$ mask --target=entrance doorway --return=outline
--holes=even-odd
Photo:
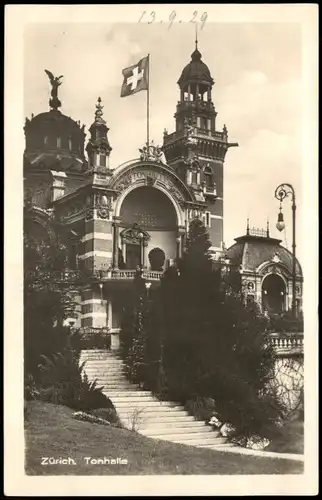
[[[262,287],[262,299],[263,309],[268,311],[268,313],[280,313],[285,310],[285,286],[284,282],[282,278],[276,274],[271,274],[266,277],[263,282]]]
[[[139,244],[135,244],[127,243],[126,246],[126,265],[127,269],[135,269],[138,267],[136,266],[141,266],[141,245]]]

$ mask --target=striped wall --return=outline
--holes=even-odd
[[[113,245],[112,238],[112,221],[98,218],[95,209],[93,213],[93,218],[85,221],[85,232],[80,245],[79,259],[82,263],[82,267],[87,270],[94,270],[107,269],[112,263],[112,249]]]
[[[108,305],[106,299],[103,298],[103,293],[99,287],[100,286],[93,286],[93,288],[84,290],[82,294],[81,311],[81,327],[104,327],[108,326]]]

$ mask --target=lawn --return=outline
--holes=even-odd
[[[304,422],[301,420],[293,420],[286,424],[281,430],[281,435],[270,443],[268,447],[264,450],[269,451],[283,453],[304,454]]]
[[[25,425],[26,453],[26,474],[31,475],[147,475],[174,474],[188,475],[199,474],[303,474],[303,466],[301,462],[283,459],[253,457],[219,451],[196,448],[189,446],[158,441],[144,437],[133,431],[79,421],[72,418],[73,411],[67,407],[34,401],[28,403],[28,414]],[[76,463],[69,464],[41,465],[43,457],[71,459]],[[106,464],[93,464],[84,457],[107,459]],[[127,464],[120,464],[120,460],[127,460]],[[108,462],[113,458],[118,464]]]

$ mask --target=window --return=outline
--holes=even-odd
[[[44,136],[44,144],[47,145],[48,143],[48,136]]]
[[[69,268],[72,270],[76,270],[77,268],[77,260],[78,262],[77,255],[77,244],[74,242],[72,242],[69,247],[68,250],[68,260]]]
[[[203,130],[207,130],[208,126],[208,122],[207,118],[201,117],[200,120],[200,128],[205,129]]]
[[[106,158],[105,154],[100,154],[99,157],[100,155],[99,165],[105,167],[106,167]]]
[[[61,138],[59,135],[57,138],[57,148],[61,148]]]
[[[70,137],[68,140],[68,144],[69,150],[72,150],[72,140]]]
[[[210,227],[211,225],[211,215],[209,211],[205,212],[205,225],[206,227]]]
[[[208,187],[213,187],[213,176],[211,167],[208,164],[204,169],[204,180],[207,188]]]

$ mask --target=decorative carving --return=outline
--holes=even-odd
[[[60,106],[61,108],[61,102],[58,98],[58,87],[63,83],[60,81],[62,77],[63,79],[63,75],[56,77],[49,71],[45,70],[46,73],[49,78],[51,86],[52,86],[51,94],[52,98],[50,99],[49,103],[52,109],[57,110]]]
[[[153,140],[150,144],[147,142],[143,147],[144,148],[139,149],[140,155],[140,160],[143,161],[151,161],[162,162],[162,156],[163,154],[162,147],[157,145],[154,145]]]
[[[272,260],[273,262],[277,263],[281,262],[281,260],[278,253],[276,252],[273,257]]]
[[[139,225],[135,222],[132,227],[128,229],[123,230],[120,234],[121,239],[123,243],[140,244],[141,244],[142,240],[146,247],[146,245],[150,237],[149,233],[143,229],[141,229]]]
[[[97,214],[98,218],[105,219],[109,219],[109,217],[110,211],[106,208],[102,207],[97,209]]]
[[[140,181],[144,181],[146,185],[153,186],[159,184],[163,186],[179,201],[184,200],[184,197],[180,190],[175,186],[171,178],[161,173],[156,172],[152,170],[136,170],[130,174],[126,174],[117,181],[115,185],[115,189],[121,192],[134,183]]]
[[[152,186],[153,187],[156,183],[156,178],[149,175],[147,175],[146,178],[146,183],[148,186]]]

